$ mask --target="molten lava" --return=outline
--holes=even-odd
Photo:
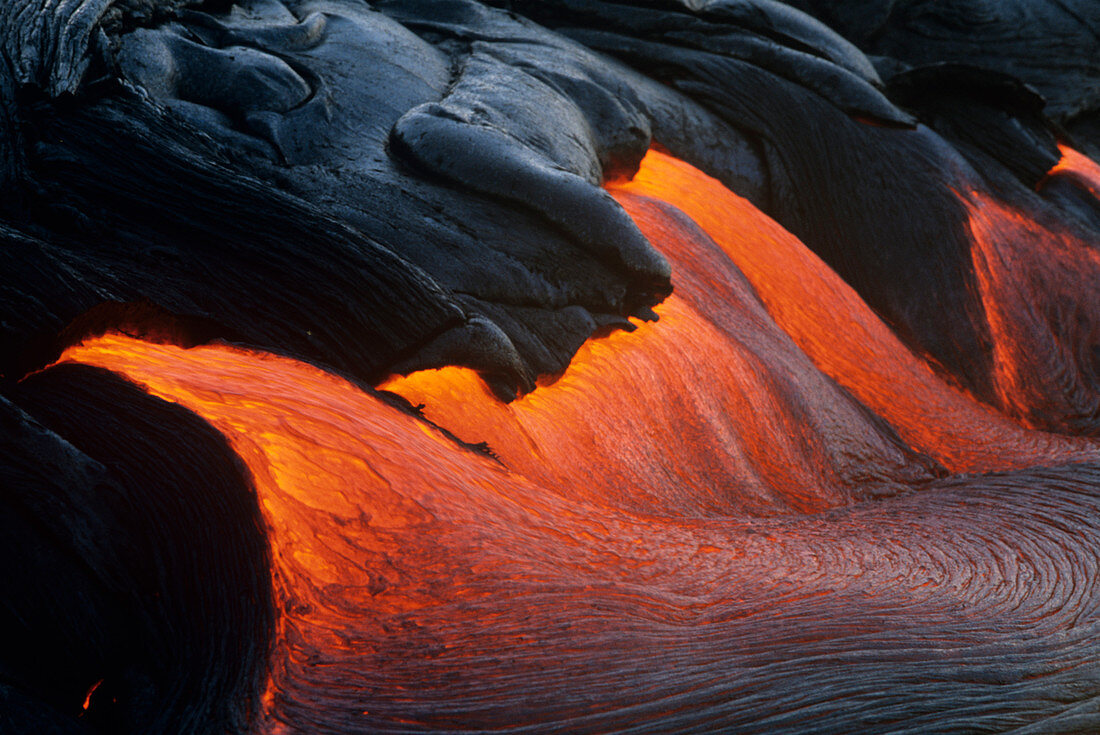
[[[1066,583],[1049,569],[1096,569],[1098,560],[1065,560],[1065,534],[1096,533],[1090,499],[1052,469],[1052,491],[1039,500],[1024,491],[1036,478],[988,478],[983,486],[941,478],[946,469],[976,471],[1095,456],[1087,444],[1027,431],[948,386],[903,346],[846,285],[795,239],[745,201],[682,162],[651,151],[635,179],[612,190],[646,235],[673,263],[676,293],[657,309],[661,320],[588,342],[558,379],[507,405],[496,400],[475,374],[454,367],[392,379],[384,387],[425,406],[426,417],[468,442],[487,441],[495,458],[464,447],[430,424],[319,368],[290,359],[216,344],[188,349],[109,335],[70,348],[62,359],[108,368],[202,416],[223,433],[251,471],[271,542],[279,622],[264,710],[267,730],[281,733],[284,723],[318,732],[401,731],[413,727],[609,729],[647,721],[685,728],[778,722],[819,695],[809,687],[797,705],[774,696],[775,681],[836,651],[836,641],[856,637],[869,643],[941,637],[944,645],[992,649],[1013,626],[1065,625],[1073,609],[1058,602],[1085,583]],[[862,680],[843,676],[820,695],[819,706],[861,694]],[[997,556],[989,539],[1011,532],[1022,538],[1011,565]],[[909,646],[912,670],[941,681],[937,662]],[[1034,638],[1012,634],[1008,646],[1031,646]],[[1047,671],[1038,663],[1020,668],[1036,678]],[[979,679],[963,673],[960,691]]]
[[[1095,198],[1100,199],[1100,166],[1096,162],[1065,144],[1061,142],[1058,146],[1062,156],[1061,160],[1049,171],[1047,175],[1039,185],[1040,190],[1053,179],[1064,178],[1090,193]]]
[[[972,257],[982,304],[992,337],[993,381],[998,408],[1028,426],[1076,434],[1095,435],[1100,432],[1100,378],[1097,348],[1100,343],[1100,292],[1094,286],[1100,279],[1100,250],[1094,237],[1055,217],[1039,218],[1009,206],[982,190],[973,189],[960,195],[969,212],[973,243]],[[1046,179],[1064,177],[1096,196],[1100,189],[1100,166],[1063,144],[1063,158]]]
[[[657,206],[636,200],[631,212],[659,244],[683,243],[683,252],[696,252],[695,268],[678,270],[677,292],[657,309],[661,321],[587,343],[559,380],[507,405],[496,400],[472,371],[456,368],[426,371],[383,386],[425,407],[428,418],[469,442],[485,441],[506,466],[574,500],[601,502],[641,512],[724,515],[747,512],[757,514],[815,510],[901,489],[908,483],[931,479],[930,468],[913,456],[822,375],[770,321],[744,281],[703,234],[674,220]],[[647,226],[665,220],[665,233]]]
[[[657,444],[673,445],[677,468],[690,468],[693,456],[722,487],[736,487],[739,498],[747,487],[780,488],[791,507],[802,509],[835,503],[844,493],[829,490],[846,471],[820,443],[835,439],[842,452],[861,446],[860,465],[888,466],[897,461],[883,445],[862,447],[876,431],[861,418],[842,417],[844,399],[806,363],[804,358],[887,421],[907,444],[955,471],[988,471],[1096,456],[1087,443],[1025,431],[936,375],[926,362],[913,355],[847,284],[801,242],[745,200],[688,164],[651,150],[632,181],[611,189],[650,240],[673,263],[676,292],[659,311],[663,321],[641,327],[638,339],[618,334],[604,344],[590,341],[575,358],[558,390],[540,390],[506,407],[478,388],[476,378],[455,367],[394,380],[383,387],[426,407],[426,416],[470,442],[487,441],[509,466],[527,467],[530,448],[563,447],[562,456],[591,456],[591,446],[571,446],[579,430],[610,443],[618,436],[658,436]],[[789,382],[778,389],[780,364],[799,376],[805,408],[784,413],[781,397],[799,393]],[[624,479],[633,487],[653,485],[654,468],[647,467]],[[607,415],[625,423],[638,415],[639,426],[614,432],[602,423]],[[830,428],[807,439],[807,416]],[[562,417],[563,404],[577,404],[587,394],[590,402]],[[655,495],[683,497],[683,483]],[[729,460],[733,445],[745,448],[737,465]],[[742,335],[745,319],[752,319],[752,338]],[[765,348],[758,344],[765,333],[774,341]],[[724,457],[716,468],[706,469],[714,456]],[[712,425],[695,430],[701,417]],[[768,312],[756,309],[757,297]]]

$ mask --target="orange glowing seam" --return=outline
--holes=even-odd
[[[1017,425],[939,378],[925,361],[912,354],[841,278],[797,239],[747,201],[684,162],[651,151],[634,180],[618,189],[654,197],[675,205],[714,238],[748,278],[771,315],[817,366],[887,421],[912,446],[940,460],[950,471],[990,471],[1030,466],[1045,459],[1096,456],[1088,442],[1021,431]]]
[[[100,679],[93,684],[88,690],[82,704],[82,711],[85,712],[89,709],[93,693],[100,687],[104,680]]]
[[[1100,199],[1100,164],[1063,143],[1059,143],[1058,147],[1062,155],[1061,159],[1047,174],[1039,183],[1036,188],[1041,191],[1044,186],[1053,179],[1060,177],[1064,177],[1090,192],[1094,198]]]

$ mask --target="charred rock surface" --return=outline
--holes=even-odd
[[[1047,114],[1073,135],[1074,144],[1093,158],[1100,156],[1100,128],[1097,124],[1100,103],[1095,46],[1098,23],[1095,5],[1085,0],[978,2],[963,0],[933,3],[910,0],[874,2],[826,2],[819,0],[787,0],[786,4],[816,16],[867,53],[885,78],[893,78],[896,74],[944,65],[963,65],[977,71],[993,71],[1006,74],[1031,86],[1048,102]],[[974,43],[975,34],[981,34],[981,43]]]
[[[108,371],[74,365],[49,370],[4,392],[0,470],[4,597],[0,607],[3,695],[0,723],[1,732],[221,732],[244,729],[258,707],[274,620],[268,547],[250,478],[221,435],[191,413],[154,397]]]
[[[67,77],[36,102],[14,94],[22,159],[8,161],[6,178],[25,199],[26,212],[54,257],[70,266],[63,288],[96,292],[98,300],[147,301],[174,313],[224,325],[226,336],[311,359],[374,382],[387,372],[456,362],[480,369],[504,397],[532,389],[536,375],[561,370],[580,343],[601,326],[626,326],[625,316],[646,311],[669,291],[667,265],[599,186],[606,177],[629,172],[649,146],[649,126],[619,83],[592,59],[563,52],[551,34],[471,4],[469,23],[490,40],[454,39],[434,46],[384,14],[358,3],[252,3],[234,12],[184,11],[150,28],[128,7],[85,2],[78,16],[104,12],[118,23],[99,25],[108,35],[71,38],[65,59],[37,58],[38,74],[63,75],[66,63],[97,67],[104,84],[81,87]],[[38,27],[19,22],[7,34],[14,48],[35,40]],[[73,293],[74,304],[55,307],[67,321],[97,303]],[[20,270],[56,273],[37,251]],[[59,285],[31,281],[28,298]],[[19,332],[6,335],[11,353],[21,348]],[[31,71],[20,71],[15,85],[35,82]],[[44,318],[40,331],[56,327]]]
[[[1097,8],[1087,0],[1007,0],[1000,2],[958,0],[930,3],[919,0],[874,0],[870,2],[831,2],[827,0],[787,0],[786,4],[817,16],[872,57],[881,57],[889,70],[943,63],[955,63],[1007,73],[1035,87],[1050,102],[1050,116],[1062,123],[1100,105],[1100,64],[1094,52],[1098,27]],[[1046,52],[1056,45],[1056,53]]]

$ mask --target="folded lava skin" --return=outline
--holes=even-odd
[[[433,730],[552,732],[1088,732],[1100,730],[1097,628],[1100,620],[1100,60],[1100,7],[1089,0],[818,2],[814,0],[513,0],[9,0],[0,6],[0,545],[0,733],[408,732]]]

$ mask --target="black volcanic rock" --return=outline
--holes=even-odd
[[[302,356],[372,382],[392,371],[454,363],[476,367],[506,397],[532,388],[537,374],[560,371],[591,332],[642,314],[669,292],[668,267],[599,185],[606,175],[629,174],[649,145],[648,120],[630,104],[628,87],[600,69],[594,57],[544,31],[473,4],[453,9],[456,20],[497,41],[441,40],[434,46],[391,18],[360,4],[259,3],[227,13],[180,10],[171,21],[129,28],[149,20],[123,13],[111,36],[88,38],[80,63],[104,70],[106,82],[77,89],[64,101],[43,90],[19,103],[23,161],[12,175],[11,191],[26,195],[35,230],[26,234],[48,242],[48,257],[69,259],[69,280],[62,284],[27,283],[28,298],[42,290],[78,291],[86,285],[98,296],[65,306],[39,332],[72,319],[99,301],[149,302],[174,314],[223,325],[225,337]],[[19,352],[25,333],[5,334],[10,353]],[[48,265],[17,267],[49,273]]]
[[[0,511],[0,560],[6,593],[0,607],[1,672],[13,705],[1,708],[0,732],[12,732],[11,710],[26,732],[44,732],[68,718],[75,733],[77,718],[96,732],[217,732],[244,727],[257,705],[273,624],[269,554],[253,489],[241,462],[215,430],[190,412],[151,396],[116,375],[99,369],[69,364],[32,377],[0,396],[0,483],[4,490]]]

